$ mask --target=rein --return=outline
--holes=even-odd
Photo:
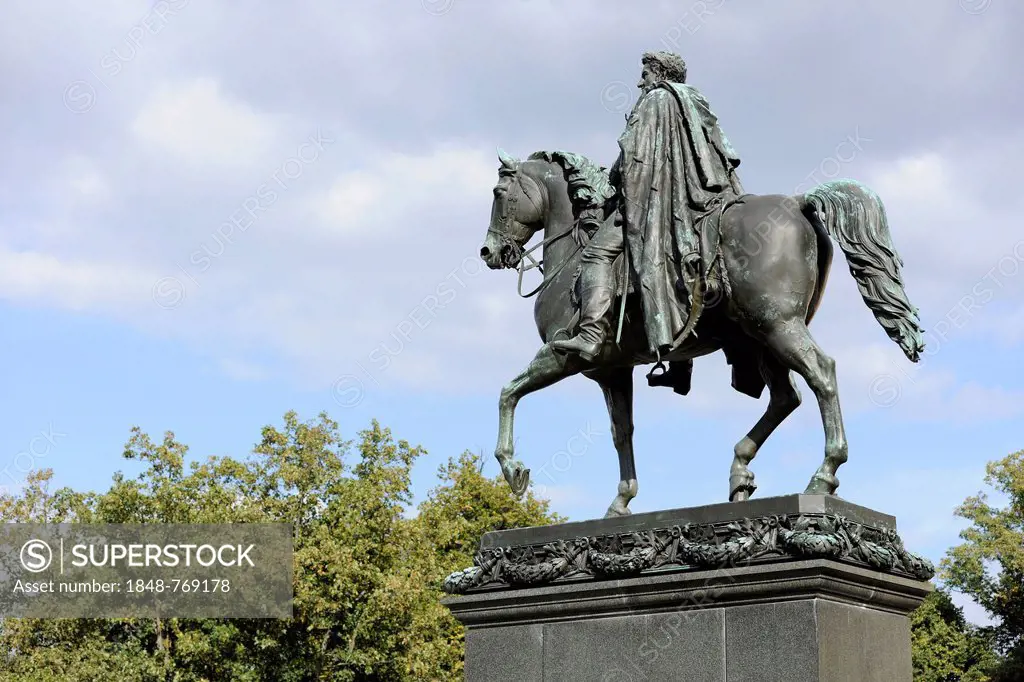
[[[517,293],[524,298],[529,298],[538,294],[550,284],[565,267],[572,258],[582,247],[578,244],[576,250],[561,262],[557,268],[548,277],[544,272],[543,261],[537,262],[531,254],[537,249],[555,242],[569,235],[578,227],[575,223],[567,229],[554,236],[544,240],[528,250],[524,251],[517,264],[518,278]],[[522,292],[523,277],[525,273],[535,268],[545,275],[544,280],[532,291],[526,294]],[[524,266],[524,259],[528,259],[532,264]]]
[[[530,298],[538,294],[548,286],[582,247],[578,241],[576,250],[571,254],[548,276],[543,267],[543,259],[539,262],[532,256],[533,252],[558,241],[571,234],[579,227],[579,220],[575,221],[570,227],[526,250],[509,236],[511,231],[511,223],[515,215],[515,207],[518,196],[509,191],[506,196],[502,212],[498,219],[501,231],[488,226],[488,232],[497,236],[502,245],[511,249],[516,261],[515,269],[518,273],[517,293],[523,298]],[[524,294],[522,290],[524,273],[537,268],[545,278],[534,290]],[[525,193],[520,184],[517,169],[504,172],[513,178],[519,193]]]

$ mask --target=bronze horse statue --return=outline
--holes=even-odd
[[[757,399],[766,385],[770,397],[765,413],[734,449],[728,499],[746,500],[756,488],[749,464],[768,437],[802,402],[791,372],[801,374],[817,398],[825,434],[824,459],[804,492],[811,494],[834,494],[839,484],[835,471],[849,456],[839,401],[834,360],[817,345],[807,328],[822,299],[833,255],[830,237],[839,243],[864,301],[888,335],[914,363],[924,349],[917,310],[909,303],[900,274],[902,261],[893,247],[883,204],[873,191],[852,180],[832,180],[799,195],[745,195],[722,213],[716,266],[721,284],[709,298],[692,334],[661,358],[651,357],[641,323],[629,323],[642,313],[635,293],[627,292],[613,309],[622,311],[621,338],[608,342],[593,363],[553,351],[549,342],[571,332],[577,316],[572,295],[586,233],[581,227],[579,192],[570,187],[569,176],[578,179],[589,163],[591,178],[607,172],[581,156],[539,151],[523,162],[499,152],[499,180],[495,188],[490,223],[480,256],[490,269],[517,268],[521,276],[532,251],[541,247],[543,280],[536,291],[535,320],[543,344],[529,366],[502,389],[499,402],[499,429],[496,452],[504,477],[516,494],[523,495],[529,483],[529,470],[513,456],[514,411],[521,397],[579,373],[597,382],[604,393],[620,468],[619,488],[606,516],[629,515],[628,504],[638,493],[633,448],[633,367],[665,360],[685,366],[693,359],[722,349],[733,369],[733,387]],[[544,240],[527,252],[525,246],[540,231]],[[591,187],[590,197],[602,192]]]

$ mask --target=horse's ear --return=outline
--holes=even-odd
[[[504,150],[499,147],[498,150],[498,158],[503,168],[513,170],[518,164],[517,160],[509,156]]]

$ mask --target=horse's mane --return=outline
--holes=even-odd
[[[577,215],[585,209],[602,209],[607,201],[615,196],[615,190],[610,181],[608,169],[603,167],[586,157],[578,154],[559,150],[547,151],[541,150],[530,155],[527,160],[542,160],[556,163],[562,167],[569,187],[570,200]]]

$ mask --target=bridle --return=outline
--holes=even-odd
[[[518,165],[510,168],[506,167],[499,169],[499,176],[511,178],[508,189],[504,194],[504,201],[497,219],[499,230],[489,225],[487,232],[495,235],[501,245],[502,251],[507,247],[513,256],[509,260],[515,263],[514,267],[518,274],[517,293],[524,298],[529,298],[538,294],[550,284],[572,258],[573,254],[566,258],[562,262],[548,277],[545,273],[542,260],[538,262],[533,256],[533,252],[557,241],[573,233],[578,228],[579,220],[575,221],[570,227],[528,249],[511,236],[513,231],[519,194],[525,195],[539,209],[537,202],[525,192],[520,182]],[[538,269],[541,274],[545,276],[542,282],[533,290],[524,294],[522,290],[524,274],[533,269]],[[577,251],[582,248],[582,244],[577,243]],[[518,192],[513,192],[514,187]]]

